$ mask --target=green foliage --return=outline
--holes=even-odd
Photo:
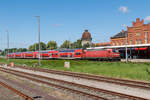
[[[91,46],[92,47],[98,47],[96,44],[92,43]]]
[[[150,75],[150,68],[146,68],[146,72]]]
[[[78,48],[82,48],[81,39],[78,39],[78,40],[72,43],[71,44],[71,48],[73,49]]]
[[[112,77],[123,78],[132,79],[141,80],[150,81],[150,74],[149,76],[150,68],[150,63],[132,63],[114,62],[102,62],[96,61],[78,60],[41,60],[42,66],[39,67],[46,68],[59,70],[63,70],[77,72],[87,73],[106,76]],[[10,62],[14,62],[15,64],[20,65],[24,64],[28,66],[31,66],[36,65],[37,67],[38,60],[24,59],[10,59]],[[64,68],[64,63],[65,61],[69,61],[71,66],[69,69]],[[2,59],[1,57],[0,62],[1,63],[7,63],[7,59]]]
[[[16,51],[14,49],[14,52],[17,52],[15,51],[19,52],[26,52],[28,50],[25,48],[18,48],[20,49],[16,49]]]
[[[8,49],[3,50],[1,54],[3,56],[8,53],[9,50],[9,54],[10,53],[17,52],[26,52],[28,50],[25,48],[17,48],[19,49],[15,48],[10,48],[8,51]]]
[[[78,39],[78,40],[72,43],[68,40],[64,41],[64,42],[60,47],[60,48],[64,48],[68,49],[72,48],[70,49],[82,48],[81,41],[81,39]]]
[[[66,48],[67,49],[71,48],[71,42],[69,40],[65,40],[64,43],[59,47],[62,48]]]
[[[39,44],[37,43],[34,44],[29,46],[29,51],[38,51],[39,49]],[[46,50],[46,44],[42,42],[40,42],[40,49],[42,50]]]
[[[56,41],[49,41],[47,44],[47,49],[51,50],[56,49],[57,49],[57,45]]]

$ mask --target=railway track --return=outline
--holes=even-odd
[[[87,96],[85,97],[91,98],[95,100],[147,100],[144,98],[139,97],[123,94],[119,93],[106,90],[101,89],[88,86],[75,83],[61,80],[56,79],[43,76],[39,75],[37,75],[25,72],[13,70],[12,69],[2,68],[1,66],[0,71],[4,71],[3,72],[11,74],[24,78],[41,83],[52,86],[58,88],[60,88],[64,90],[70,91],[74,93],[82,95],[81,94],[83,95],[81,96]]]
[[[7,88],[12,91],[18,95],[22,97],[26,100],[34,100],[34,99],[23,93],[12,87],[8,85],[7,84],[0,81],[0,85],[5,86],[3,87]]]
[[[94,75],[79,73],[74,72],[64,71],[52,70],[40,68],[27,67],[21,66],[17,66],[17,67],[25,69],[38,71],[43,72],[49,73],[62,75],[74,77],[81,78],[85,79],[98,81],[100,82],[104,82],[111,83],[119,85],[124,85],[129,87],[140,88],[148,90],[150,90],[150,83],[146,82],[145,82],[130,80],[115,78],[106,77],[102,76]]]

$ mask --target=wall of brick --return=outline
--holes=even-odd
[[[124,45],[125,45],[125,38],[118,38],[114,39],[111,39],[111,46]]]
[[[150,43],[150,23],[148,24],[144,24],[144,20],[139,21],[141,20],[138,18],[137,17],[136,22],[132,22],[132,27],[127,27],[128,37],[127,35],[127,40],[129,45],[141,44],[145,44],[147,40],[147,43]],[[119,45],[117,44],[122,45],[122,42],[124,46],[125,44],[126,39],[124,38],[116,38],[114,39],[110,39],[111,41],[111,43],[112,47],[115,43],[115,46]],[[147,37],[146,35],[147,33]]]

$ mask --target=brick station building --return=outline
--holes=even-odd
[[[144,20],[140,20],[138,17],[135,22],[134,20],[132,23],[132,26],[130,27],[127,26],[127,31],[125,31],[123,30],[110,38],[110,42],[111,46],[117,46],[126,45],[127,42],[127,45],[135,45],[150,44],[150,23],[146,24],[144,24]],[[131,59],[132,58],[150,58],[150,49],[149,45],[148,47],[144,47],[140,46],[142,47],[132,47],[128,48],[127,52]],[[125,56],[125,49],[119,49],[119,51],[122,56],[123,59]]]
[[[132,27],[127,27],[127,31],[122,30],[122,31],[110,38],[111,47],[112,46],[116,46],[125,45],[127,40],[127,44],[130,45],[142,44],[146,44],[150,43],[150,23],[146,24],[144,24],[144,20],[140,20],[138,17],[135,22],[133,20],[132,25]]]

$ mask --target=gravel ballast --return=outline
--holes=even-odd
[[[4,68],[9,68],[13,70],[13,69],[15,70],[22,71],[30,73],[44,76],[52,78],[59,79],[67,81],[76,83],[85,85],[94,87],[103,89],[112,91],[116,92],[120,92],[121,93],[135,96],[140,97],[141,97],[145,98],[150,99],[150,91],[148,90],[138,88],[134,88],[125,86],[122,86],[114,84],[104,82],[100,82],[92,80],[82,79],[74,77],[68,76],[63,75],[53,74],[42,72],[29,70],[18,68],[12,68],[4,66],[6,67]]]

